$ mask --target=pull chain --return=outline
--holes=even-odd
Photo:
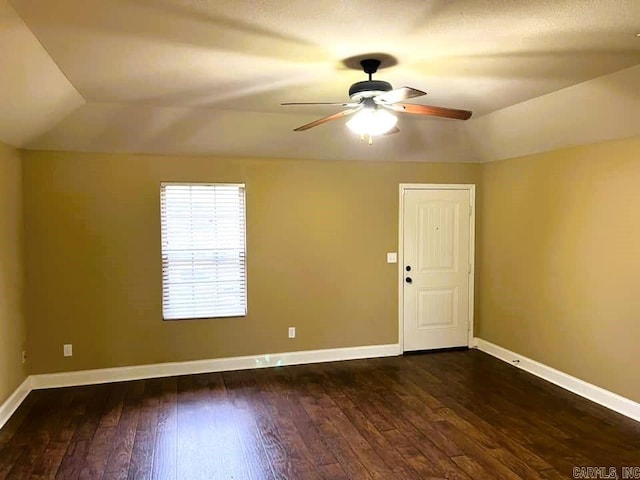
[[[368,145],[373,145],[373,136],[369,135],[368,136]],[[364,142],[366,138],[366,134],[361,134],[360,139],[361,142]]]

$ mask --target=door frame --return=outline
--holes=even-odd
[[[470,210],[469,235],[469,250],[470,262],[469,285],[469,302],[468,347],[473,347],[474,329],[474,289],[475,267],[475,248],[476,184],[427,184],[401,183],[399,186],[399,232],[398,255],[398,274],[399,302],[398,306],[399,312],[399,327],[398,334],[400,353],[404,353],[404,233],[404,193],[409,190],[465,190],[469,192]]]

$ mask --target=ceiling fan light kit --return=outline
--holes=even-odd
[[[408,87],[394,89],[390,83],[385,81],[372,79],[372,75],[378,71],[381,61],[374,58],[360,60],[363,71],[369,76],[368,80],[354,83],[349,89],[350,102],[295,102],[285,103],[281,105],[334,105],[348,107],[347,109],[298,127],[293,131],[303,131],[345,116],[354,115],[346,124],[350,130],[364,138],[368,136],[370,146],[375,136],[400,132],[396,125],[399,118],[391,112],[436,116],[464,120],[472,117],[470,111],[415,104],[399,103],[408,99],[426,95],[423,91]]]
[[[375,108],[364,108],[354,115],[346,124],[350,130],[359,135],[363,135],[371,137],[375,136],[382,135],[388,132],[397,124],[398,118],[387,110]]]

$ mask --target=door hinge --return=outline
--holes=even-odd
[[[469,262],[468,269],[468,274],[471,274],[472,270],[472,266]]]
[[[473,206],[474,205],[470,205],[469,212],[469,216],[472,216]]]

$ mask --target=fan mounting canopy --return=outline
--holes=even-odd
[[[360,63],[365,73],[367,73],[371,80],[371,75],[377,72],[378,69],[382,62],[378,59],[368,58],[370,59],[364,59],[360,61]]]

